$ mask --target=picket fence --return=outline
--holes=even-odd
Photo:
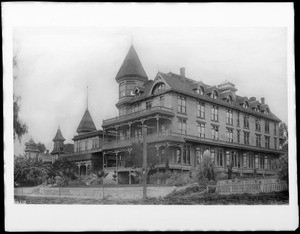
[[[241,182],[229,182],[221,184],[214,185],[210,185],[206,188],[209,190],[211,188],[215,188],[216,193],[223,194],[228,194],[249,193],[264,193],[278,191],[283,191],[288,189],[288,187],[287,183],[283,181],[269,182],[265,182],[259,181],[255,182],[251,181],[252,182],[245,182],[247,183]]]

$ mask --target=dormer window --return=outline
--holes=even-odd
[[[243,104],[243,106],[246,110],[247,109],[249,108],[249,104],[246,100]]]
[[[155,94],[165,89],[165,84],[162,82],[160,82],[156,84],[153,89],[152,94]]]
[[[226,100],[228,103],[232,104],[233,100],[232,96],[230,95],[229,94]]]
[[[216,90],[212,90],[214,91],[211,93],[211,98],[216,99],[218,98],[218,94]]]
[[[266,108],[265,113],[266,114],[268,115],[270,112],[268,108]]]
[[[140,90],[139,89],[135,89],[135,93],[133,94],[137,97],[140,96]]]
[[[197,94],[204,95],[204,88],[201,86],[200,86],[195,90]]]

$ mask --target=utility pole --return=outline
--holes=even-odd
[[[155,127],[151,127],[143,124],[144,125],[138,125],[138,127],[142,127],[143,143],[143,162],[142,169],[143,187],[143,199],[144,201],[147,197],[147,145],[146,141],[147,129],[152,129]]]

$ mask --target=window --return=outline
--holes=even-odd
[[[244,128],[249,129],[249,116],[248,115],[244,115]]]
[[[219,127],[215,125],[212,125],[212,139],[218,140],[219,138]]]
[[[197,102],[197,117],[202,118],[204,119],[205,117],[205,107],[204,103]]]
[[[218,94],[216,90],[212,90],[214,91],[211,93],[211,98],[216,99],[218,98]]]
[[[85,150],[89,149],[88,148],[88,140],[85,140]]]
[[[98,138],[96,137],[94,138],[92,138],[92,147],[93,149],[98,148]]]
[[[233,125],[233,111],[231,110],[227,110],[226,113],[226,123],[230,125]]]
[[[226,134],[227,138],[227,142],[233,142],[233,129],[227,128]]]
[[[153,102],[149,101],[147,102],[146,103],[146,109],[151,109],[152,105],[152,103]]]
[[[255,122],[255,125],[256,131],[260,132],[261,131],[261,127],[260,120],[258,117]]]
[[[260,134],[256,134],[256,145],[257,147],[261,147],[261,135]]]
[[[183,163],[185,164],[189,164],[187,165],[191,164],[190,157],[191,146],[189,145],[184,145],[183,152]]]
[[[240,125],[240,115],[238,111],[237,116],[237,127],[241,126]]]
[[[181,149],[178,149],[177,147],[176,152],[176,163],[180,164],[181,162]]]
[[[278,138],[274,137],[274,148],[277,149],[277,139]]]
[[[240,143],[240,130],[237,130],[237,143]]]
[[[244,132],[244,143],[245,145],[249,145],[249,132]]]
[[[266,136],[265,137],[265,148],[268,148],[269,150],[270,146],[270,137]]]
[[[198,123],[197,126],[198,137],[205,138],[205,123]]]
[[[178,129],[181,134],[185,134],[188,132],[186,131],[187,125],[186,120],[184,119],[179,118],[178,121]]]
[[[269,122],[267,119],[265,122],[265,133],[269,133]]]
[[[124,82],[120,84],[119,89],[119,96],[120,98],[125,96],[126,94],[126,86],[125,82]]]
[[[134,130],[134,136],[137,138],[142,137],[142,129],[140,128],[138,128]]]
[[[253,169],[254,167],[254,159],[253,155],[247,154],[246,157],[246,168]]]
[[[274,126],[274,135],[278,134],[277,133],[277,126],[275,121]]]
[[[197,94],[204,95],[204,88],[201,86],[199,86],[195,91]]]
[[[212,157],[214,160],[212,161],[215,161],[215,165],[218,166],[222,166],[220,167],[224,166],[224,162],[223,151],[220,149],[212,149],[211,152]]]
[[[162,96],[159,98],[159,102],[160,106],[164,107],[165,105],[165,98],[166,97]]]
[[[212,106],[211,109],[211,120],[214,121],[218,122],[218,107],[214,106]]]
[[[246,100],[243,104],[243,106],[246,110],[247,109],[249,108],[249,104]]]
[[[232,104],[233,100],[232,96],[230,95],[229,94],[226,100],[229,104]]]
[[[178,97],[178,111],[179,113],[183,113],[186,114],[186,98],[179,96]]]
[[[152,93],[155,94],[165,89],[165,84],[161,82],[159,83],[158,83],[154,86],[153,91]]]
[[[203,159],[204,153],[204,148],[197,147],[196,150],[196,164],[199,165]]]
[[[235,151],[230,151],[231,161],[231,162],[233,166],[233,167],[240,168],[240,159],[238,153]]]
[[[256,168],[261,169],[265,169],[265,159],[263,155],[257,155],[258,159],[258,165],[256,165]]]

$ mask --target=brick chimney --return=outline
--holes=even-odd
[[[185,75],[185,68],[183,67],[180,68],[180,73],[181,77],[183,77],[184,79]]]
[[[265,98],[263,98],[265,97],[261,98],[261,104],[265,104]]]
[[[46,154],[49,154],[49,150],[46,150]]]

